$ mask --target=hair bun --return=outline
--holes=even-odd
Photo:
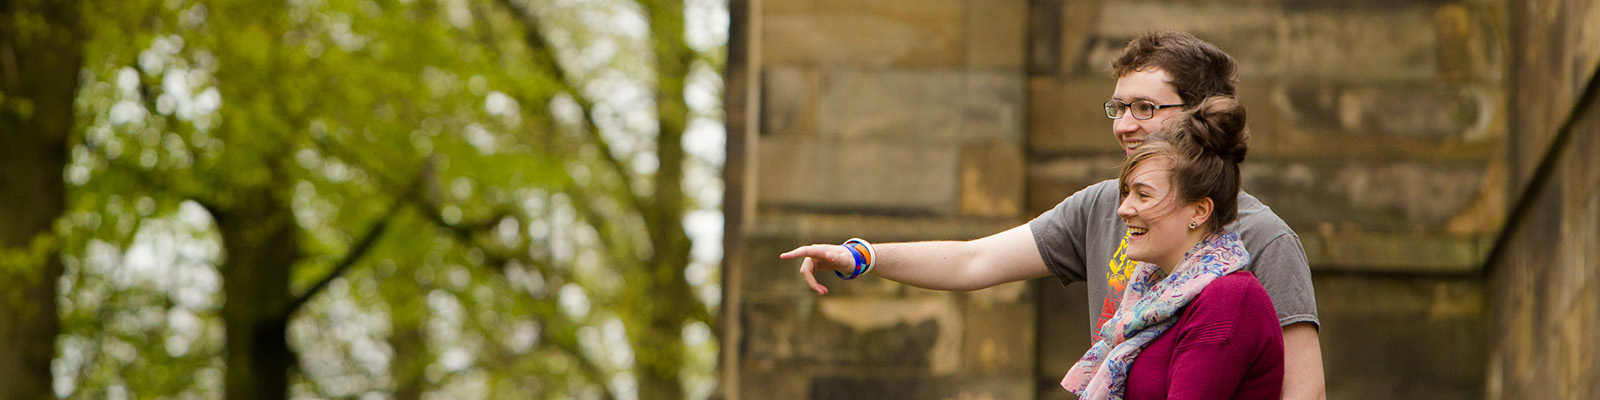
[[[1219,95],[1206,98],[1190,112],[1190,123],[1194,129],[1189,130],[1192,140],[1201,148],[1231,162],[1242,163],[1247,155],[1249,134],[1246,125],[1246,112],[1243,106],[1232,96]]]

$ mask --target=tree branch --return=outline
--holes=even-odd
[[[370,251],[377,241],[383,234],[402,206],[403,202],[397,199],[393,202],[385,213],[367,231],[359,241],[355,243],[340,262],[325,276],[319,279],[303,293],[292,300],[284,312],[284,319],[287,320],[334,280],[339,277]]]
[[[599,126],[593,112],[594,102],[582,93],[572,81],[570,72],[560,63],[556,54],[543,32],[542,22],[529,12],[520,9],[509,0],[495,0],[524,25],[525,30],[524,39],[534,59],[535,64],[547,69],[560,85],[560,91],[569,95],[578,106],[582,115],[580,130],[585,133],[589,142],[597,146],[603,163],[617,174],[622,182],[627,203],[642,213],[650,208],[645,198],[634,192],[634,176],[621,159],[616,156],[608,142],[600,132]]]

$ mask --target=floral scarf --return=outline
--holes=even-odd
[[[1186,305],[1197,296],[1213,280],[1239,270],[1250,260],[1237,233],[1210,234],[1185,255],[1172,276],[1161,279],[1152,279],[1152,275],[1161,269],[1156,265],[1140,262],[1130,277],[1118,310],[1100,329],[1100,338],[1063,378],[1061,385],[1084,400],[1121,399],[1124,394],[1128,373],[1135,358],[1145,345],[1157,338],[1173,324]]]

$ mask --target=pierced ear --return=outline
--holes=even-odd
[[[1199,225],[1205,225],[1212,213],[1215,204],[1211,198],[1202,198],[1194,203],[1195,211],[1193,221]]]

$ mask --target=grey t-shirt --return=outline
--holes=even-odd
[[[1126,258],[1126,226],[1115,212],[1120,203],[1117,181],[1113,179],[1092,185],[1070,196],[1029,223],[1038,248],[1049,270],[1064,284],[1087,280],[1091,336],[1098,340],[1098,328],[1115,313],[1133,266]],[[1238,201],[1238,220],[1224,228],[1239,233],[1250,256],[1250,264],[1243,269],[1253,272],[1270,295],[1282,326],[1300,322],[1319,324],[1308,263],[1298,236],[1279,217],[1252,195],[1241,191]]]

